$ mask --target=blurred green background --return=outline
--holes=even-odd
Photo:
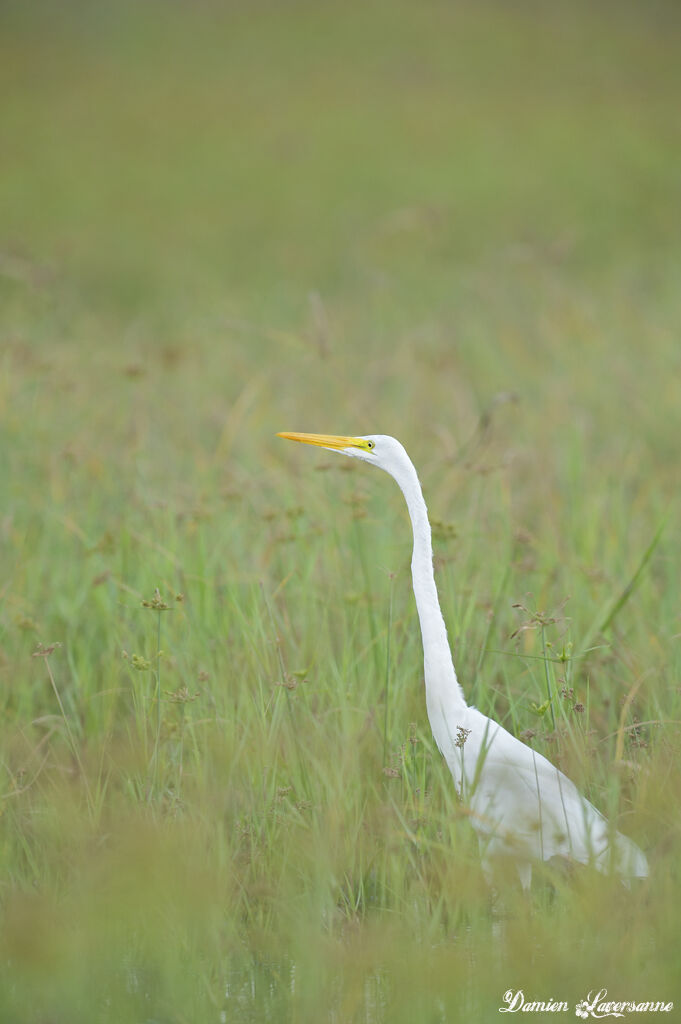
[[[450,1021],[493,1019],[506,988],[524,987],[528,998],[579,999],[605,986],[613,999],[678,999],[680,671],[679,440],[681,436],[680,9],[676,3],[407,3],[23,2],[0,7],[0,677],[2,681],[0,842],[2,925],[0,1015],[4,1021]],[[651,880],[631,893],[601,879],[538,885],[529,906],[512,890],[503,922],[493,915],[465,818],[430,738],[423,700],[421,650],[409,579],[410,534],[399,493],[388,479],[276,440],[276,430],[396,434],[419,468],[434,526],[438,579],[460,679],[470,700],[553,758],[651,855]],[[548,671],[559,727],[530,711],[545,699]],[[142,607],[157,589],[173,611]]]

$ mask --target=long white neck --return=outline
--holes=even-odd
[[[440,607],[434,576],[431,531],[425,502],[419,480],[413,465],[409,462],[395,477],[405,497],[412,524],[414,542],[411,566],[413,587],[421,629],[424,654],[424,669],[428,707],[435,706],[452,710],[465,709],[467,705],[455,672],[445,624]]]

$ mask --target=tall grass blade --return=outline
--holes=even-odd
[[[610,627],[621,610],[634,592],[640,580],[644,570],[658,545],[667,522],[666,517],[659,526],[649,545],[646,549],[634,573],[609,610],[595,632],[603,633]]]

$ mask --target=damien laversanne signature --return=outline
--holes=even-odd
[[[629,1001],[607,1001],[607,989],[602,989],[595,993],[591,992],[575,1006],[575,1016],[584,1019],[599,1019],[607,1017],[621,1018],[630,1013],[670,1012],[673,1008],[673,1002],[627,1000]],[[510,1013],[521,1012],[567,1012],[569,1008],[568,1002],[551,999],[545,1000],[527,1000],[522,989],[516,990],[508,989],[503,997],[503,1005],[499,1007],[499,1012]]]

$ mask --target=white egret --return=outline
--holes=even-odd
[[[280,432],[279,437],[322,447],[359,459],[386,471],[396,480],[405,498],[413,529],[412,582],[422,634],[427,713],[435,741],[445,759],[478,836],[484,874],[491,884],[495,865],[501,860],[514,863],[524,890],[530,887],[533,863],[559,856],[590,864],[604,872],[613,871],[625,878],[647,876],[648,870],[645,854],[628,838],[616,831],[565,775],[547,759],[509,733],[504,727],[467,704],[456,676],[434,577],[430,525],[418,475],[403,446],[393,437],[379,434],[357,437]]]

